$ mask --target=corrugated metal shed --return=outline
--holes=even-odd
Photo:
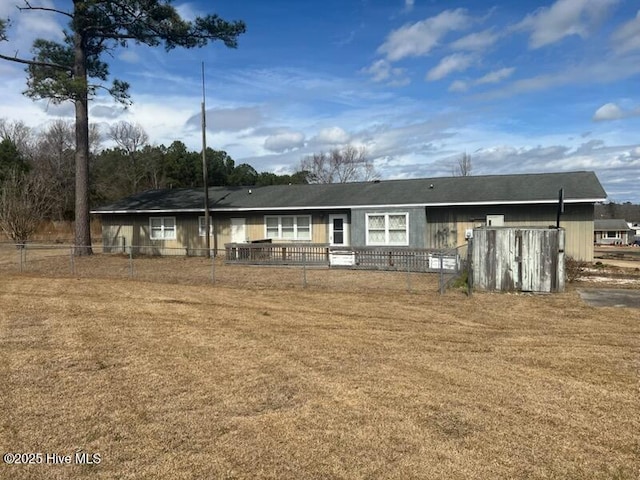
[[[496,227],[474,228],[472,244],[472,269],[473,287],[480,290],[503,291],[560,292],[564,290],[564,244],[565,234],[564,229],[536,229]]]

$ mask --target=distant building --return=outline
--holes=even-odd
[[[594,222],[594,243],[601,245],[627,245],[633,242],[634,231],[629,228],[629,224],[623,219],[596,219]]]

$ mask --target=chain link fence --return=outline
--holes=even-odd
[[[429,261],[434,268],[428,274],[415,266],[420,264],[414,256],[408,255],[391,259],[394,268],[387,270],[375,269],[371,267],[334,267],[315,261],[306,261],[306,255],[302,255],[294,265],[237,263],[237,257],[228,258],[229,250],[212,250],[208,258],[206,249],[163,248],[127,246],[111,243],[107,245],[97,244],[92,247],[93,255],[77,256],[75,246],[66,244],[21,244],[0,243],[0,274],[19,274],[52,277],[101,278],[200,285],[204,284],[244,288],[273,289],[322,289],[341,292],[378,290],[382,292],[442,293],[458,279],[464,276],[464,260],[455,263],[455,268],[451,269],[451,257],[459,252],[454,249],[431,257]]]

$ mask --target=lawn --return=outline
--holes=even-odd
[[[458,291],[437,295],[437,276],[421,275],[415,291],[355,288],[346,292],[331,286],[305,289],[279,282],[293,270],[234,267],[221,273],[272,276],[258,286],[239,288],[243,282],[211,285],[110,278],[47,277],[43,274],[3,272],[0,277],[0,451],[68,455],[80,451],[100,454],[99,465],[0,465],[0,478],[209,479],[219,478],[326,479],[507,479],[637,479],[640,473],[640,315],[637,309],[587,307],[573,290],[557,295],[479,294],[469,297]],[[379,285],[380,272],[350,272],[350,283]]]

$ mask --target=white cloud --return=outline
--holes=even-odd
[[[406,11],[410,11],[412,10],[414,6],[415,0],[405,0],[405,9]]]
[[[264,148],[273,152],[281,153],[286,151],[304,146],[305,135],[301,132],[289,131],[285,131],[265,138]]]
[[[48,115],[55,117],[60,117],[75,118],[75,108],[73,104],[69,101],[65,101],[57,104],[43,100],[39,100],[37,103],[40,108]]]
[[[387,85],[391,87],[401,87],[409,85],[411,81],[409,77],[401,76],[399,76],[394,79],[388,82]],[[403,72],[404,74],[404,69]]]
[[[487,84],[498,83],[506,79],[512,75],[516,68],[502,68],[502,69],[490,72],[482,77],[476,80],[474,84]]]
[[[406,70],[402,68],[394,67],[386,60],[382,59],[375,61],[370,67],[360,70],[364,73],[371,75],[373,81],[379,83],[384,82],[390,86],[402,86],[410,83],[410,79],[406,75]]]
[[[452,92],[464,92],[468,90],[470,86],[468,82],[460,80],[455,80],[450,86],[448,90]]]
[[[196,9],[192,3],[186,2],[188,3],[183,3],[175,6],[178,13],[183,19],[189,21],[193,21],[196,17],[201,16],[201,13]]]
[[[197,106],[199,99],[182,96],[176,96],[166,95],[161,98],[152,94],[137,94],[133,105],[126,110],[122,112],[118,120],[124,120],[139,123],[149,134],[153,143],[169,145],[176,140],[181,140],[191,148],[199,149],[201,145],[201,134],[198,123],[198,129],[190,128],[186,125],[190,117],[194,117],[194,111],[198,110]],[[107,97],[99,100],[97,104],[108,104]],[[209,144],[214,148],[220,148],[210,140]],[[201,116],[197,115],[198,122]]]
[[[432,81],[439,80],[454,72],[464,71],[472,64],[474,57],[470,55],[456,53],[442,59],[437,66],[431,69],[426,75],[426,79]]]
[[[599,108],[595,113],[593,117],[593,121],[602,121],[618,119],[623,118],[624,114],[621,108],[613,103],[607,103]]]
[[[17,5],[19,5],[17,1],[5,0],[0,3],[0,18],[6,18],[13,14],[17,13]]]
[[[116,119],[121,117],[126,111],[120,106],[96,105],[90,108],[90,117],[95,118]]]
[[[448,90],[452,92],[464,92],[469,90],[473,86],[500,83],[512,75],[516,68],[502,68],[502,69],[490,72],[481,77],[474,80],[455,80],[450,86]]]
[[[36,38],[42,38],[55,41],[63,41],[63,28],[68,17],[51,12],[37,10],[29,11],[19,11],[15,6],[24,6],[24,2],[0,0],[0,18],[10,18],[10,23],[7,31],[8,41],[0,43],[0,53],[12,56],[16,55],[22,58],[31,58],[30,51]],[[54,3],[49,0],[39,1],[37,7],[54,8]]]
[[[381,82],[387,80],[391,75],[391,65],[387,60],[381,59],[375,62],[369,67],[363,70],[363,72],[372,75],[373,81],[377,82]]]
[[[600,62],[582,64],[569,67],[564,70],[521,79],[505,85],[481,95],[484,100],[494,99],[558,87],[571,84],[581,85],[585,84],[589,85],[606,84],[626,79],[640,73],[640,63],[621,58],[614,57],[610,58],[603,58]]]
[[[210,109],[206,110],[207,129],[214,131],[240,131],[255,127],[261,124],[263,120],[263,115],[259,107],[239,107],[237,108],[228,108]],[[200,128],[201,122],[201,114],[199,113],[188,119],[187,125],[193,128]]]
[[[464,9],[442,11],[439,15],[411,24],[407,24],[389,34],[386,40],[378,49],[378,53],[386,56],[389,61],[397,61],[406,57],[427,55],[437,45],[441,39],[450,32],[467,28],[472,21]]]
[[[16,24],[18,34],[32,39],[39,38],[43,38],[55,40],[63,40],[62,26],[58,22],[62,23],[69,18],[51,12],[35,10],[33,11],[23,11],[13,18]],[[38,6],[49,8],[56,8],[52,1],[46,1],[40,2]]]
[[[616,4],[619,0],[558,0],[549,7],[542,7],[530,14],[514,28],[532,32],[528,43],[533,50],[556,42],[568,36],[575,35],[585,38],[590,34],[591,30],[603,20],[610,8]]]
[[[451,47],[456,50],[463,50],[474,51],[485,50],[495,44],[499,37],[491,30],[486,30],[484,31],[470,34],[455,41],[451,45]]]
[[[611,38],[615,49],[620,53],[624,53],[636,50],[640,50],[640,9],[635,18],[624,24],[613,33]]]
[[[334,127],[325,128],[321,130],[313,139],[313,144],[328,145],[339,145],[348,143],[351,137],[346,131],[339,127],[333,126]]]
[[[624,110],[615,103],[607,103],[599,108],[595,113],[593,117],[593,121],[603,121],[616,120],[629,117],[640,116],[640,107],[632,110]]]

